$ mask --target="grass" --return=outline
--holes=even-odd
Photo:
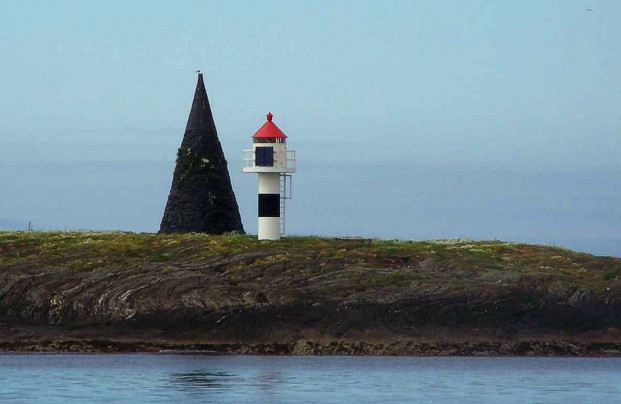
[[[162,271],[173,271],[184,263],[192,263],[197,271],[215,271],[225,273],[226,279],[235,284],[258,278],[264,279],[274,275],[290,272],[295,279],[332,276],[337,279],[347,279],[375,285],[400,284],[415,281],[424,281],[460,271],[461,276],[474,277],[490,271],[507,271],[522,274],[552,274],[582,281],[615,281],[621,277],[621,260],[617,258],[593,256],[589,254],[577,253],[561,247],[498,241],[480,241],[460,239],[434,240],[346,240],[314,236],[285,237],[278,241],[258,241],[255,236],[232,233],[217,236],[202,234],[160,234],[123,232],[65,231],[33,232],[27,231],[0,231],[0,266],[20,264],[64,266],[78,271],[87,271],[114,265],[130,270],[144,265],[162,263]]]

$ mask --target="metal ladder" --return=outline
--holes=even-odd
[[[285,215],[286,199],[291,199],[291,176],[284,173],[280,173],[279,183],[280,201],[280,215],[279,219],[280,229],[280,234],[281,236],[285,234]],[[289,178],[289,186],[287,186],[287,178]]]

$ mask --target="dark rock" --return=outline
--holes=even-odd
[[[199,74],[194,97],[182,144],[178,151],[171,189],[160,228],[160,233],[187,232],[199,232],[213,234],[235,231],[244,233],[237,202],[231,184],[227,164],[217,133],[204,84],[202,74]]]

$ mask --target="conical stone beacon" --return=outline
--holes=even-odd
[[[232,231],[244,232],[237,202],[231,184],[227,165],[217,133],[205,87],[202,74],[198,73],[198,80],[190,113],[181,146],[178,150],[176,164],[171,189],[166,206],[160,228],[160,233],[187,232],[200,232],[212,234],[219,234]]]

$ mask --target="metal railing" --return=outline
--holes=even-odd
[[[255,159],[254,150],[243,150],[243,168],[250,168],[255,167]],[[285,168],[289,169],[296,170],[296,152],[292,150],[287,150],[286,153],[285,164]]]
[[[254,154],[254,150],[243,150],[243,168],[249,168],[254,167],[254,159],[255,161]]]
[[[287,150],[286,161],[286,168],[295,170],[296,168],[296,152],[292,150]]]

